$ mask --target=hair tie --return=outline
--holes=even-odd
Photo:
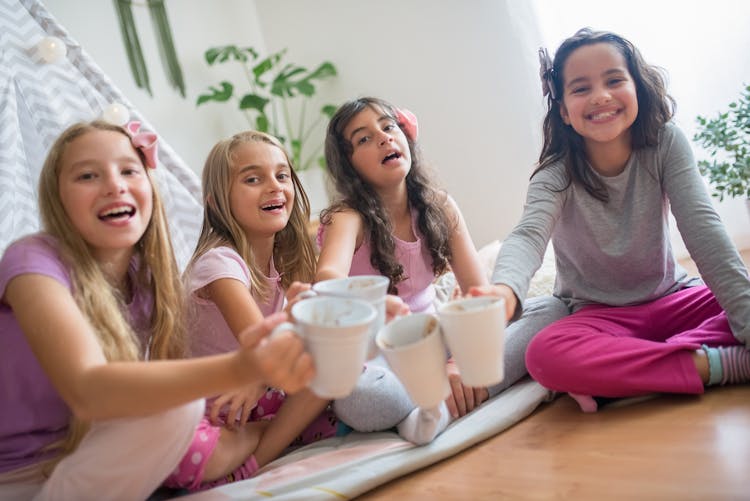
[[[546,48],[539,48],[538,53],[540,65],[539,73],[542,84],[543,97],[549,94],[552,100],[557,100],[557,96],[555,90],[554,80],[555,74],[552,61]]]
[[[407,109],[396,108],[396,115],[398,124],[404,131],[407,137],[413,141],[413,142],[417,140],[418,132],[418,124],[416,116],[412,112]]]
[[[155,169],[157,165],[157,146],[158,136],[152,132],[139,132],[141,123],[138,121],[132,121],[125,124],[125,129],[130,137],[133,147],[142,152],[147,167]]]

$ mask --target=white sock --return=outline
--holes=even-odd
[[[430,442],[446,428],[453,419],[448,410],[444,401],[438,406],[431,409],[424,409],[417,407],[410,412],[410,414],[397,425],[398,432],[401,437],[417,445],[423,445]]]

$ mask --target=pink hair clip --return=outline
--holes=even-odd
[[[140,132],[140,121],[132,121],[125,124],[125,129],[131,138],[131,142],[135,148],[142,152],[144,157],[146,166],[150,168],[155,169],[157,165],[157,146],[158,136],[152,132]]]
[[[407,109],[396,108],[396,114],[399,126],[403,129],[407,137],[413,141],[416,141],[418,136],[418,124],[416,116],[412,112]]]

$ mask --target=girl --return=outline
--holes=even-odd
[[[202,174],[205,211],[203,225],[194,256],[187,268],[185,275],[191,309],[189,327],[192,356],[203,356],[232,351],[245,342],[241,335],[248,327],[262,322],[264,317],[283,309],[286,289],[290,307],[297,294],[308,288],[314,274],[315,258],[313,244],[307,232],[310,211],[308,199],[282,146],[276,138],[261,132],[247,131],[217,143],[208,155]],[[247,385],[216,398],[207,408],[207,416],[183,460],[179,473],[170,478],[166,485],[174,487],[201,488],[202,462],[193,461],[195,452],[206,458],[211,448],[202,437],[209,435],[211,445],[248,421],[271,420],[260,435],[249,434],[245,439],[246,461],[232,476],[235,480],[249,477],[261,466],[276,458],[317,416],[321,418],[301,437],[305,443],[335,434],[335,419],[323,412],[329,403],[306,390],[287,398],[277,390],[266,390],[266,386]]]
[[[322,212],[319,238],[321,249],[316,280],[364,274],[382,274],[391,280],[389,292],[402,298],[412,312],[434,311],[435,293],[433,283],[435,277],[451,269],[461,290],[486,285],[486,279],[463,218],[454,200],[435,186],[422,163],[417,147],[417,122],[415,116],[380,99],[367,97],[353,100],[342,105],[330,121],[325,144],[325,154],[330,175],[341,197],[340,201]],[[353,395],[334,403],[335,412],[347,424],[360,431],[387,429],[397,425],[402,436],[417,443],[428,442],[447,425],[450,419],[464,415],[489,397],[495,395],[524,375],[523,354],[529,337],[541,327],[567,313],[559,301],[550,298],[539,301],[529,309],[529,318],[517,324],[508,338],[506,373],[503,383],[492,388],[467,388],[462,385],[457,368],[450,360],[448,365],[452,394],[446,401],[446,406],[428,411],[415,408],[401,385],[380,359],[369,362]]]
[[[0,262],[0,331],[4,343],[0,355],[0,445],[0,498],[83,499],[145,499],[174,469],[193,436],[203,410],[202,397],[250,384],[273,384],[294,391],[306,385],[312,375],[312,360],[291,332],[271,339],[263,337],[285,317],[280,315],[245,333],[245,345],[232,353],[197,360],[170,360],[182,356],[182,292],[163,207],[148,168],[156,167],[156,135],[138,132],[138,123],[130,123],[127,129],[97,121],[70,126],[54,143],[42,169],[39,184],[40,210],[45,232],[23,238],[9,246]]]
[[[555,293],[569,305],[574,314],[547,327],[534,338],[525,357],[530,374],[548,389],[570,393],[586,412],[597,410],[597,397],[626,397],[658,392],[702,394],[706,385],[746,382],[750,377],[750,353],[743,344],[750,348],[750,281],[746,270],[711,203],[684,134],[672,124],[673,100],[666,94],[664,78],[658,69],[647,64],[632,43],[613,33],[582,29],[561,44],[552,63],[542,49],[542,76],[549,107],[544,121],[544,143],[538,167],[532,176],[523,218],[503,245],[493,273],[493,287],[473,292],[500,294],[511,306],[526,293],[531,275],[542,260],[542,250],[552,237],[557,261]],[[675,261],[669,240],[668,206],[672,212],[689,251],[708,286],[689,276]]]

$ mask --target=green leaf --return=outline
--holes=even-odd
[[[307,78],[311,80],[315,79],[320,80],[332,77],[337,76],[337,71],[334,65],[330,62],[326,61],[313,71]]]
[[[287,49],[284,49],[265,58],[252,68],[252,72],[256,83],[260,85],[266,85],[260,79],[263,75],[277,66],[286,53]]]
[[[210,65],[217,63],[222,63],[230,60],[244,63],[248,61],[248,55],[252,56],[252,60],[257,59],[258,53],[252,47],[240,48],[235,45],[227,45],[225,46],[221,46],[209,48],[204,55],[206,62]]]
[[[268,132],[269,126],[269,122],[268,117],[264,114],[260,114],[256,119],[256,126],[255,126],[258,131],[264,132]]]
[[[325,115],[328,119],[331,119],[337,110],[337,107],[333,105],[326,105],[321,108],[321,113]]]
[[[224,81],[220,83],[221,88],[209,87],[210,92],[212,93],[200,95],[197,100],[196,105],[199,106],[209,101],[224,102],[228,101],[233,96],[233,85],[228,82]]]
[[[268,104],[269,100],[263,97],[256,94],[246,94],[241,98],[240,103],[240,109],[245,110],[250,109],[254,109],[261,113],[265,113],[264,107]]]

